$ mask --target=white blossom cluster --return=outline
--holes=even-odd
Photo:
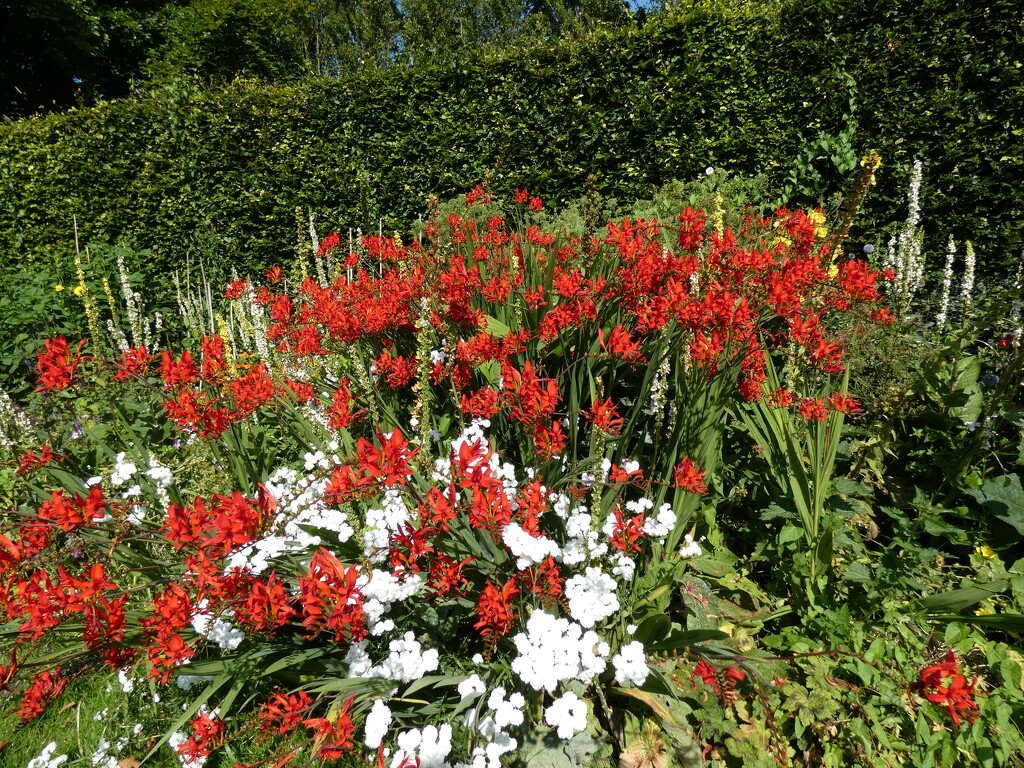
[[[372,562],[379,563],[386,559],[390,540],[395,533],[399,533],[403,526],[411,521],[411,512],[406,505],[401,489],[397,488],[389,488],[384,493],[381,507],[367,510],[365,514],[364,553]]]
[[[368,630],[371,635],[380,635],[395,628],[394,620],[383,618],[393,603],[405,601],[419,593],[424,584],[423,577],[415,573],[395,573],[375,568],[369,576],[362,574],[358,577],[356,584],[364,599],[363,610],[366,617]]]
[[[584,628],[592,628],[595,624],[617,612],[620,605],[616,594],[617,582],[597,567],[587,567],[585,574],[577,574],[565,582],[565,595],[568,601],[570,613]]]
[[[368,644],[365,640],[352,644],[345,659],[349,666],[349,677],[354,678],[360,677],[379,678],[404,683],[412,682],[437,669],[439,664],[439,652],[435,649],[423,649],[422,644],[417,641],[410,630],[400,639],[392,640],[389,644],[389,654],[379,665],[373,665],[367,649]]]
[[[616,677],[620,683],[630,683],[638,687],[643,685],[649,674],[649,668],[647,664],[643,644],[638,641],[634,641],[620,648],[620,652],[611,658]]]
[[[452,726],[446,723],[438,728],[430,724],[422,729],[412,729],[400,733],[396,739],[398,749],[391,763],[391,768],[397,768],[404,763],[415,763],[421,768],[450,768],[446,760],[452,748]]]
[[[228,620],[233,612],[227,610],[220,616],[215,617],[208,612],[204,611],[205,601],[201,601],[197,607],[197,611],[192,614],[191,619],[192,626],[196,633],[217,644],[221,650],[228,651],[235,650],[246,637],[244,631]]]
[[[39,755],[28,762],[26,768],[58,768],[68,760],[68,755],[64,754],[53,758],[57,746],[56,742],[49,742],[43,749]]]
[[[576,680],[588,684],[605,670],[610,647],[592,630],[585,631],[580,623],[554,616],[544,611],[535,610],[527,621],[526,632],[515,635],[513,642],[518,652],[512,663],[512,669],[521,680],[535,690],[553,690],[561,681]]]
[[[587,721],[587,705],[575,692],[570,691],[565,693],[545,709],[545,721],[551,726],[555,728],[559,738],[566,740],[586,729]]]
[[[541,563],[550,556],[557,557],[562,553],[556,542],[544,536],[534,536],[527,532],[517,523],[512,522],[502,529],[502,539],[507,548],[517,560],[517,569],[522,570],[533,567]]]

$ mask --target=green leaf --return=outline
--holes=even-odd
[[[925,610],[931,613],[958,611],[968,608],[1006,589],[1009,584],[1009,580],[998,580],[985,585],[966,587],[948,592],[935,595],[931,595],[921,599],[920,603]]]
[[[1019,476],[1014,474],[987,479],[981,489],[971,489],[967,491],[978,500],[984,508],[996,517],[1014,528],[1020,535],[1024,537],[1024,489],[1022,489]]]

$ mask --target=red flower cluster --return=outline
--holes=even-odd
[[[37,353],[37,369],[39,373],[39,384],[35,392],[67,389],[72,383],[76,370],[83,360],[87,359],[80,354],[87,341],[82,339],[73,353],[65,336],[61,335],[53,339],[44,340],[44,350]]]
[[[715,692],[724,705],[728,705],[735,701],[737,684],[745,679],[746,675],[740,668],[734,666],[720,667],[710,665],[702,658],[697,664],[693,672],[694,684],[698,677]]]
[[[920,673],[918,681],[910,686],[910,690],[918,692],[931,702],[945,706],[954,724],[961,725],[961,717],[972,724],[978,717],[978,707],[973,697],[978,680],[976,677],[968,684],[966,677],[960,672],[954,653],[950,649],[943,662],[925,667]]]

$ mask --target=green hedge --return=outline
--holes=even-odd
[[[323,228],[403,229],[425,210],[427,197],[461,193],[487,177],[496,192],[527,186],[555,205],[582,195],[587,174],[596,174],[602,194],[626,200],[650,195],[651,188],[673,178],[694,179],[709,166],[747,175],[762,172],[800,204],[842,187],[844,169],[869,147],[881,150],[884,164],[862,223],[861,237],[880,239],[884,227],[905,217],[906,180],[914,156],[927,160],[923,200],[929,248],[939,249],[947,236],[973,239],[985,264],[1008,267],[1022,250],[1024,134],[1024,16],[1017,0],[789,0],[770,12],[701,3],[657,17],[642,28],[611,31],[442,69],[400,70],[342,81],[310,81],[281,87],[240,82],[216,92],[182,84],[91,108],[0,125],[0,247],[6,259],[30,263],[71,253],[75,218],[83,240],[119,241],[154,250],[159,268],[178,266],[200,255],[244,270],[282,261],[295,251],[295,206],[313,208]]]

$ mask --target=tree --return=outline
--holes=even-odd
[[[65,108],[78,103],[91,103],[100,98],[113,98],[126,95],[140,75],[142,64],[154,40],[156,16],[170,0],[6,0],[0,3],[0,112],[6,117],[19,117],[44,109]]]

